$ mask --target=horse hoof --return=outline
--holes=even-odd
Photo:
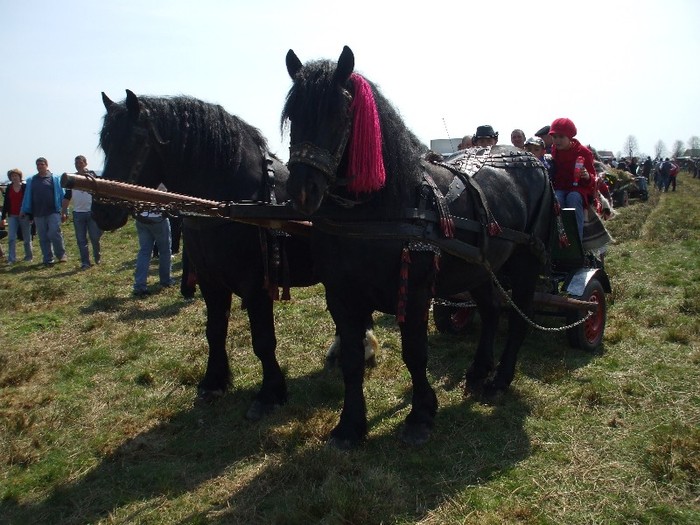
[[[492,382],[487,382],[484,386],[481,395],[481,401],[486,404],[494,404],[501,400],[507,391],[507,387],[499,386]]]
[[[401,441],[410,446],[419,446],[423,445],[429,441],[432,431],[428,424],[421,424],[405,425],[400,436]]]
[[[255,399],[251,404],[245,416],[247,420],[254,421],[258,421],[275,411],[281,405],[275,404],[264,403],[257,399]]]
[[[196,401],[196,403],[201,404],[211,404],[217,401],[223,397],[225,393],[225,390],[211,390],[199,389]]]

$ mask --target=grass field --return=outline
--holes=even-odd
[[[377,367],[368,371],[365,384],[370,432],[365,446],[347,453],[325,447],[325,440],[338,419],[343,389],[338,371],[323,371],[323,355],[334,334],[320,287],[292,291],[293,300],[276,306],[279,358],[288,376],[290,403],[259,423],[247,422],[243,416],[260,381],[260,369],[251,350],[246,317],[234,301],[227,348],[235,379],[232,391],[212,407],[194,404],[197,383],[206,365],[205,307],[201,297],[185,304],[174,287],[140,300],[130,296],[137,243],[132,223],[103,237],[104,264],[81,273],[71,224],[64,229],[70,262],[50,267],[21,264],[0,267],[0,523],[5,524],[502,524],[643,524],[700,524],[700,181],[681,172],[677,193],[652,194],[650,200],[621,209],[608,226],[616,241],[605,262],[612,283],[604,348],[593,355],[569,347],[564,333],[530,333],[523,348],[512,390],[493,405],[484,405],[462,395],[463,374],[473,355],[476,339],[439,334],[431,326],[429,374],[440,404],[434,435],[426,446],[416,449],[404,446],[396,436],[408,411],[410,379],[400,357],[400,343],[393,317],[375,314],[381,349]],[[154,264],[150,281],[158,280]]]

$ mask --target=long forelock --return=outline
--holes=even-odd
[[[328,111],[331,106],[339,101],[339,93],[336,88],[334,75],[336,63],[326,60],[311,61],[301,68],[295,77],[293,84],[288,93],[282,114],[281,123],[283,130],[287,121],[295,114],[302,115],[306,118],[312,115],[317,121]]]

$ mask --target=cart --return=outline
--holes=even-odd
[[[611,292],[610,282],[601,262],[584,252],[576,224],[574,209],[563,209],[561,213],[562,222],[570,244],[565,247],[560,246],[557,228],[553,225],[549,249],[551,262],[548,272],[540,277],[534,302],[536,314],[565,318],[566,326],[554,328],[535,326],[548,331],[566,329],[569,345],[591,352],[599,348],[602,343],[606,320],[606,294]],[[433,320],[438,331],[442,333],[461,333],[469,330],[476,311],[476,305],[470,301],[470,294],[466,293],[446,298],[436,298],[433,305]],[[507,277],[498,275],[502,287],[507,289]],[[504,297],[503,303],[504,307],[509,305],[508,297]]]

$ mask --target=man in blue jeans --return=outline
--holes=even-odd
[[[72,214],[76,239],[81,259],[81,270],[85,270],[91,267],[89,247],[88,246],[88,237],[92,246],[94,262],[100,264],[101,254],[100,239],[102,235],[102,231],[92,217],[91,211],[92,201],[92,194],[81,190],[73,189],[70,196],[70,200],[73,210]],[[83,174],[95,177],[96,175],[93,171],[87,170],[87,160],[83,155],[79,155],[75,158],[74,162],[77,173]]]
[[[67,210],[68,202],[65,198],[66,194],[60,184],[60,178],[49,171],[47,159],[40,156],[36,161],[37,173],[28,180],[22,203],[20,217],[28,217],[34,221],[38,236],[44,264],[51,265],[55,263],[54,254],[60,263],[67,261],[61,225],[67,218]]]
[[[171,237],[169,220],[163,213],[152,211],[146,211],[135,215],[136,227],[139,243],[139,250],[137,255],[134,279],[133,295],[137,297],[148,295],[147,280],[150,262],[154,244],[157,246],[159,254],[159,279],[161,287],[168,287],[172,285]]]

